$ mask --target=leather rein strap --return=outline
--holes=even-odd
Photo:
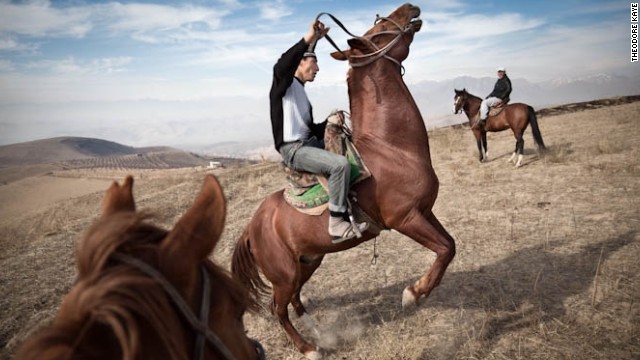
[[[205,339],[211,344],[218,354],[222,356],[225,360],[231,360],[236,359],[222,342],[207,326],[210,303],[210,281],[208,272],[203,264],[200,268],[203,278],[203,296],[200,313],[200,320],[195,316],[182,297],[171,283],[157,270],[143,261],[121,253],[113,253],[112,258],[118,261],[132,266],[136,268],[157,281],[164,289],[185,319],[197,334],[196,347],[194,355],[194,359],[199,360],[203,359]]]
[[[347,56],[335,43],[328,34],[324,36],[334,48],[344,56],[344,57],[349,59],[349,62],[352,67],[362,67],[370,64],[382,57],[383,57],[393,62],[399,66],[404,75],[404,68],[398,60],[386,55],[396,44],[405,33],[409,31],[410,27],[409,24],[403,28],[402,26],[392,19],[387,17],[381,17],[377,15],[373,25],[382,20],[388,21],[396,26],[399,30],[391,31],[384,31],[367,36],[358,36],[353,34],[333,15],[326,12],[321,12],[316,18],[316,22],[323,15],[329,16],[345,33],[355,38],[366,41],[376,50],[372,53],[360,55],[353,55]],[[382,48],[378,48],[371,40],[374,36],[387,35],[396,35],[395,38]],[[352,62],[351,59],[366,59],[365,61],[359,62]],[[315,42],[310,45],[310,48],[315,46]]]

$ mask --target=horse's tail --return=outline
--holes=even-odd
[[[531,125],[534,140],[538,146],[539,150],[545,150],[546,148],[543,141],[541,133],[539,129],[537,118],[535,111],[531,106],[528,106],[528,114],[529,122]]]
[[[231,271],[234,279],[238,281],[246,288],[256,304],[259,304],[262,297],[268,293],[269,287],[261,278],[258,267],[251,252],[249,232],[250,223],[245,229],[243,233],[236,243],[233,254],[231,264]]]

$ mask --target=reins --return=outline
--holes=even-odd
[[[399,61],[387,55],[387,54],[399,41],[404,34],[408,32],[411,24],[407,24],[404,28],[398,23],[392,19],[387,17],[381,17],[377,14],[374,25],[382,20],[389,21],[399,29],[392,31],[391,30],[379,32],[368,36],[357,36],[352,33],[332,14],[325,12],[321,12],[316,18],[316,22],[324,15],[328,16],[347,34],[354,38],[366,41],[376,50],[372,53],[359,55],[347,55],[338,47],[328,34],[324,36],[334,48],[346,58],[348,58],[350,66],[355,68],[366,66],[374,62],[383,57],[395,63],[401,70],[401,74],[404,75],[404,67]],[[395,35],[394,39],[380,49],[371,39],[376,36],[382,35]],[[352,62],[352,59],[367,59],[360,62]],[[309,47],[314,48],[317,41],[316,39]]]
[[[133,266],[158,282],[169,296],[184,318],[197,334],[195,345],[194,359],[201,360],[204,355],[204,350],[205,340],[209,343],[222,358],[226,360],[234,360],[235,358],[229,350],[224,344],[208,327],[208,322],[210,303],[210,279],[209,274],[204,265],[200,266],[203,282],[203,298],[201,302],[200,319],[198,319],[175,288],[157,269],[142,261],[131,256],[119,253],[115,253],[110,256],[116,261]],[[260,359],[265,359],[264,350],[259,342],[253,340],[257,352]]]

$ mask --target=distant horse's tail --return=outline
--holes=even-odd
[[[539,128],[536,113],[535,115],[535,110],[530,106],[528,106],[528,114],[529,122],[531,125],[534,140],[541,151],[546,150]]]
[[[237,242],[234,249],[231,265],[231,271],[234,279],[240,282],[249,291],[249,295],[252,297],[256,304],[260,303],[261,297],[268,293],[269,287],[261,278],[258,267],[252,254],[251,255],[249,232],[249,224]]]

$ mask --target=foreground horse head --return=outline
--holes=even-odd
[[[232,280],[227,273],[208,259],[221,236],[225,217],[225,202],[222,190],[216,178],[210,175],[205,178],[203,187],[194,204],[169,232],[147,222],[148,217],[137,212],[132,192],[133,178],[128,176],[122,186],[115,181],[104,197],[101,217],[77,244],[76,255],[78,275],[75,285],[65,297],[52,325],[42,330],[23,344],[17,353],[17,359],[211,359],[256,359],[263,356],[262,346],[246,336],[241,317],[246,309],[255,306],[247,297],[246,291]]]
[[[289,319],[288,304],[292,305],[296,315],[312,322],[301,301],[300,293],[303,286],[322,262],[325,254],[348,249],[376,236],[371,228],[394,229],[436,253],[436,260],[418,280],[404,289],[401,302],[404,307],[416,304],[420,298],[427,297],[440,282],[455,253],[455,242],[431,211],[437,197],[439,183],[431,162],[427,132],[422,116],[402,77],[402,62],[407,56],[415,34],[423,24],[418,18],[421,9],[407,3],[386,17],[377,17],[373,27],[362,36],[349,40],[350,48],[332,54],[335,58],[349,61],[348,88],[352,128],[352,140],[370,171],[371,177],[355,185],[359,205],[374,225],[360,238],[333,245],[327,232],[328,214],[311,216],[300,213],[285,202],[282,191],[269,195],[259,207],[236,245],[232,261],[232,273],[256,295],[270,290],[259,275],[260,270],[272,285],[272,310],[297,349],[310,359],[318,359],[322,356],[319,348],[301,336]]]
[[[546,148],[540,131],[535,110],[529,105],[522,103],[513,103],[505,106],[504,110],[497,115],[493,116],[488,116],[484,127],[477,125],[482,99],[468,92],[464,89],[460,90],[454,89],[454,99],[453,112],[456,114],[463,112],[467,115],[470,127],[476,139],[479,153],[479,159],[481,163],[488,159],[487,137],[486,132],[498,132],[508,129],[512,129],[516,142],[515,149],[509,161],[514,162],[516,167],[521,167],[524,150],[524,140],[523,135],[527,127],[531,124],[532,134],[539,152],[543,152]]]

